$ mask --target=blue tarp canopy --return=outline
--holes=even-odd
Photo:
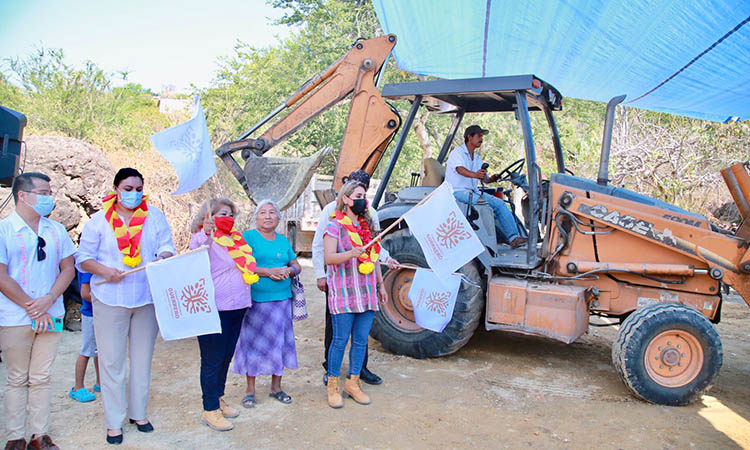
[[[555,86],[564,96],[605,102],[616,95],[627,94],[624,105],[714,121],[744,120],[750,116],[750,0],[671,0],[655,1],[633,0],[570,0],[557,2],[550,0],[372,0],[383,30],[399,37],[393,53],[398,66],[405,71],[449,79],[534,74]]]

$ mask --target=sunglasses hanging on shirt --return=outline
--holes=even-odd
[[[37,261],[41,261],[45,260],[46,256],[46,252],[45,252],[44,248],[46,244],[45,240],[40,236],[38,236],[37,249]]]

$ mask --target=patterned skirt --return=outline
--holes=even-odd
[[[234,356],[233,373],[250,376],[267,375],[283,375],[284,368],[297,369],[298,367],[291,309],[291,299],[281,301],[261,302],[254,302],[252,308],[248,309],[243,319],[242,325]]]

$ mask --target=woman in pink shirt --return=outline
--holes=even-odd
[[[234,217],[238,211],[235,204],[227,198],[215,198],[204,203],[191,225],[192,237],[190,243],[191,250],[206,244],[209,248],[209,256],[211,267],[211,273],[215,288],[215,299],[221,323],[222,333],[198,336],[201,359],[200,378],[204,411],[200,421],[216,431],[226,431],[232,429],[234,425],[226,419],[237,417],[240,411],[231,407],[223,400],[227,375],[246,310],[251,307],[251,284],[258,280],[255,270],[255,263],[251,249],[234,227]]]

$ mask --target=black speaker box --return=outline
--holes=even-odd
[[[23,131],[27,123],[27,119],[23,114],[0,105],[0,186],[10,187],[12,184],[14,177],[19,174],[19,164],[23,135]]]

